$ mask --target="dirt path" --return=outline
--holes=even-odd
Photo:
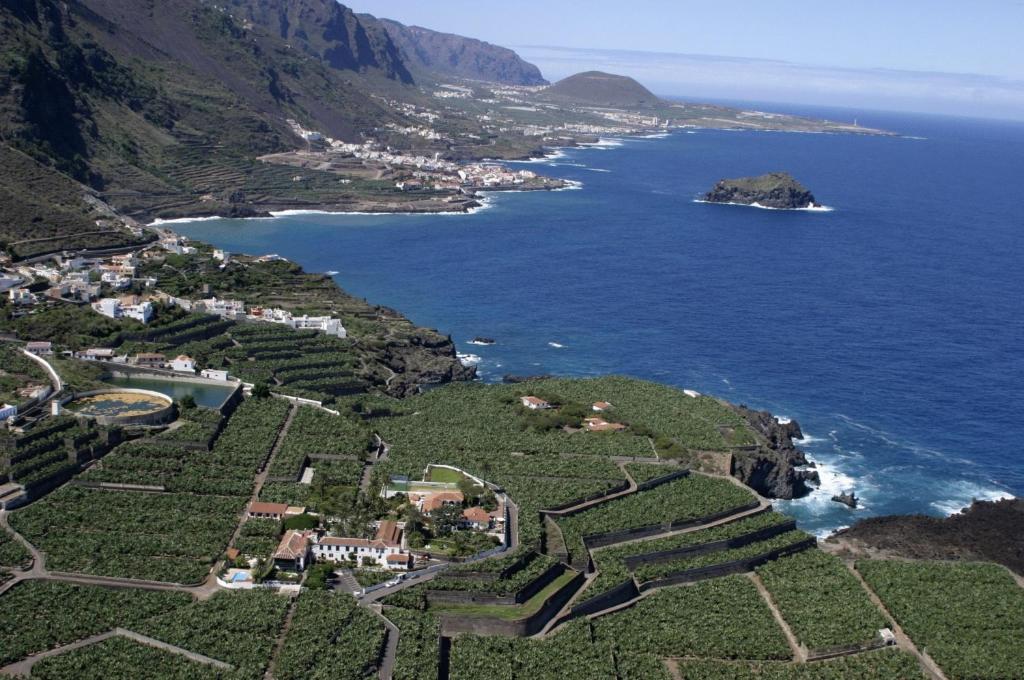
[[[274,674],[278,660],[282,651],[293,620],[297,604],[298,594],[296,593],[291,599],[284,621],[277,640],[276,640],[273,651],[264,676],[264,680],[273,680]]]
[[[398,627],[383,615],[382,606],[378,604],[368,607],[385,625],[387,632],[384,653],[379,670],[379,676],[380,680],[389,680],[392,678],[397,659],[397,652],[400,636],[400,631]]]
[[[807,658],[806,652],[801,646],[788,624],[782,616],[763,583],[758,575],[754,572],[751,572],[747,575],[756,587],[762,598],[768,606],[774,618],[779,626],[782,630],[793,653],[794,661],[801,662],[806,662]]]
[[[254,487],[249,500],[243,508],[240,515],[239,521],[229,541],[228,546],[233,547],[239,536],[246,519],[249,505],[258,500],[261,491],[268,477],[270,468],[273,460],[283,445],[290,427],[299,408],[298,404],[292,404],[287,417],[279,432],[271,449],[255,479]],[[214,574],[219,568],[219,562],[214,569]]]
[[[883,614],[887,619],[896,638],[897,645],[902,649],[914,655],[918,660],[924,672],[933,680],[947,680],[944,674],[931,657],[918,649],[916,645],[905,633],[877,595],[871,588],[852,564],[845,564],[858,581],[873,603]]]

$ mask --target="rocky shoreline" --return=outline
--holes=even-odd
[[[723,402],[742,416],[761,438],[761,444],[733,452],[731,474],[767,498],[792,499],[807,495],[820,480],[817,471],[804,469],[810,463],[803,452],[796,447],[794,440],[804,438],[801,429],[797,421],[780,422],[771,412],[754,410],[745,406]]]
[[[1024,499],[1006,499],[997,501],[974,501],[969,508],[943,519],[925,515],[896,515],[867,518],[859,521],[852,527],[838,531],[825,541],[824,547],[843,555],[857,558],[864,557],[944,560],[992,561],[1003,565],[1024,577]]]

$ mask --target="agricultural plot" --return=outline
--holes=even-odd
[[[887,621],[870,600],[857,580],[837,557],[818,550],[809,550],[785,557],[757,568],[757,572],[782,615],[799,641],[811,650],[822,650],[833,647],[866,643],[875,637],[879,629],[888,627]]]
[[[17,346],[3,342],[0,346],[0,403],[18,404],[27,401],[28,397],[20,395],[18,391],[30,386],[46,387],[50,384],[48,376],[41,366],[24,355]]]
[[[727,480],[708,477],[698,474],[692,474],[663,485],[604,503],[559,521],[570,555],[574,557],[585,553],[583,542],[584,536],[638,528],[648,526],[696,519],[749,503],[754,499],[751,493]]]
[[[285,420],[290,406],[286,401],[275,399],[248,399],[238,407],[211,450],[182,448],[173,438],[127,442],[104,458],[102,465],[86,473],[85,480],[163,486],[167,491],[228,496],[248,496],[253,486],[253,477],[268,455]]]
[[[71,416],[49,419],[26,435],[13,438],[13,450],[10,456],[10,466],[6,471],[10,479],[28,488],[62,475],[66,477],[78,469],[78,460],[87,460],[97,457],[106,451],[100,429],[92,423],[79,421]]]
[[[21,543],[17,541],[5,531],[0,530],[0,566],[9,567],[20,567],[28,565],[31,561],[31,556]]]
[[[0,665],[4,665],[37,653],[112,629],[118,626],[130,628],[151,617],[187,606],[193,599],[186,594],[74,585],[60,582],[31,580],[18,583],[0,597],[0,601],[6,621],[0,646]]]
[[[710,528],[667,537],[633,542],[594,550],[592,556],[597,570],[599,574],[586,590],[585,597],[591,597],[604,593],[631,577],[631,573],[624,562],[627,558],[645,554],[682,549],[713,542],[739,538],[747,534],[776,527],[791,521],[786,515],[774,512],[764,512],[726,524]]]
[[[950,680],[1007,680],[1024,677],[1024,592],[1004,568],[992,564],[955,564],[932,562],[867,561],[858,561],[856,567],[906,633],[936,661]]]
[[[784,635],[752,582],[744,576],[731,576],[701,582],[691,586],[667,588],[641,600],[634,606],[593,620],[594,640],[624,652],[656,655],[660,657],[681,657],[688,656],[721,659],[790,659],[792,655]]]
[[[12,527],[46,554],[47,568],[55,571],[74,572],[180,583],[194,583],[202,580],[226,546],[244,504],[244,499],[176,493],[160,494],[98,490],[67,486],[43,499],[12,513],[9,518]]]
[[[628,474],[635,480],[637,484],[641,484],[655,478],[666,475],[681,469],[675,465],[648,463],[628,463],[626,467]]]
[[[616,680],[611,651],[606,645],[593,644],[586,623],[569,627],[551,640],[542,641],[476,636],[461,636],[453,642],[451,654],[451,680],[473,680],[484,677],[492,677],[507,680],[531,678],[562,678],[566,680]]]
[[[641,565],[635,572],[636,581],[641,584],[670,577],[681,572],[724,564],[735,561],[748,559],[798,544],[809,538],[808,534],[799,530],[792,530],[774,537],[752,543],[742,547],[676,559],[664,562]]]
[[[254,557],[268,557],[278,545],[280,535],[282,531],[281,523],[275,520],[261,520],[251,519],[242,524],[239,535],[235,542],[234,547],[238,549],[242,555]]]
[[[324,680],[340,678],[352,679],[376,677],[385,634],[382,622],[364,608],[359,608],[353,598],[322,591],[307,591],[299,596],[291,625],[275,669],[275,677],[279,680]]]
[[[255,591],[219,592],[207,601],[198,601],[145,621],[135,626],[132,630],[151,637],[230,664],[236,668],[235,677],[256,680],[263,677],[288,606],[288,600],[272,591],[254,590]]]
[[[474,593],[488,593],[498,595],[513,595],[521,591],[552,567],[560,563],[556,559],[546,556],[538,555],[523,568],[512,574],[507,578],[491,580],[480,580],[469,578],[446,578],[442,575],[427,584],[427,588],[433,590],[444,590]]]
[[[399,608],[387,608],[383,614],[400,629],[400,634],[393,680],[438,680],[438,671],[440,626],[437,619],[430,614]]]
[[[246,676],[190,660],[180,655],[121,637],[113,637],[89,646],[40,661],[33,667],[31,677],[46,680],[137,680],[140,676],[140,669],[145,669],[145,677],[155,680],[240,680]]]
[[[677,662],[679,672],[677,677],[681,680],[708,680],[712,678],[719,680],[863,680],[867,679],[904,680],[921,680],[925,678],[916,659],[907,653],[893,649],[888,649],[829,660],[801,664],[772,662],[750,663],[721,661],[681,660]]]
[[[682,447],[705,450],[723,450],[734,444],[753,443],[755,437],[736,414],[712,399],[692,399],[673,389],[645,382],[614,377],[589,380],[551,380],[515,385],[456,384],[424,394],[408,404],[420,415],[385,419],[379,423],[388,442],[401,442],[401,447],[412,452],[433,453],[444,451],[552,453],[647,456],[653,455],[647,433],[670,437]],[[632,429],[624,433],[612,435],[530,427],[518,402],[518,395],[536,394],[558,403],[588,404],[607,397],[616,404],[614,418],[629,424]],[[720,425],[737,433],[728,440],[720,431]]]
[[[270,471],[270,477],[297,480],[310,456],[319,455],[350,455],[363,460],[371,445],[372,433],[363,422],[346,416],[336,416],[312,407],[301,407],[294,418],[284,442],[273,462]]]

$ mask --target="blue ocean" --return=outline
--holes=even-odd
[[[449,332],[486,381],[499,381],[504,374],[629,375],[697,390],[798,420],[806,436],[801,445],[821,470],[822,487],[807,498],[778,504],[820,536],[870,515],[900,513],[951,514],[976,499],[1024,495],[1024,223],[1021,184],[1024,174],[1024,125],[975,120],[773,106],[764,108],[850,120],[899,132],[898,137],[681,130],[659,138],[607,140],[597,148],[569,150],[530,166],[540,172],[582,182],[580,190],[491,195],[488,208],[471,215],[431,216],[299,215],[270,219],[205,221],[174,225],[182,233],[237,252],[281,254],[314,271],[334,271],[340,286],[355,294],[398,309],[418,323]],[[789,212],[697,203],[693,200],[720,179],[786,169],[810,188],[830,212]],[[829,501],[834,492],[853,488],[864,503],[857,511]],[[477,334],[498,340],[491,347],[466,344]]]

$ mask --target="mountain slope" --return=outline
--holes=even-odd
[[[593,106],[623,108],[648,108],[661,104],[661,100],[633,78],[596,71],[589,71],[576,74],[559,81],[539,93],[538,98],[559,103],[577,104]]]
[[[321,200],[343,200],[352,194],[327,173],[303,172],[259,163],[259,155],[293,148],[299,143],[285,119],[342,139],[359,139],[378,125],[407,121],[384,103],[378,93],[401,92],[412,79],[395,46],[381,29],[365,25],[350,11],[331,0],[237,0],[227,8],[205,0],[182,0],[170,3],[147,0],[82,0],[73,4],[46,0],[5,0],[0,3],[0,140],[3,159],[14,159],[0,167],[0,192],[11,199],[0,216],[0,239],[9,243],[44,237],[53,238],[52,249],[61,248],[60,236],[84,232],[109,211],[96,211],[95,196],[127,215],[148,219],[169,210],[182,214],[194,210],[251,215],[253,200],[289,202],[299,193],[317,192]],[[47,208],[48,203],[64,206],[56,220]],[[28,176],[43,193],[25,191]],[[293,183],[294,175],[309,181]]]
[[[416,26],[408,26],[389,19],[378,19],[379,23],[398,46],[409,63],[440,76],[454,77],[513,85],[547,85],[546,81],[537,67],[518,56],[513,50],[470,38],[431,30]],[[360,16],[366,21],[371,21],[372,17]]]

